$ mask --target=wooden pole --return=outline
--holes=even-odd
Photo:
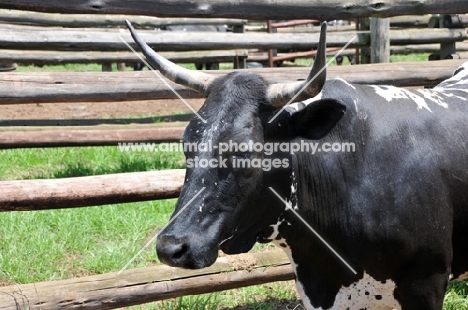
[[[53,26],[77,28],[86,27],[101,27],[118,26],[125,27],[124,21],[127,19],[132,21],[132,25],[136,28],[150,28],[179,25],[243,25],[247,24],[247,20],[243,19],[217,19],[195,18],[159,18],[148,16],[122,15],[109,15],[87,14],[69,14],[39,13],[31,14],[31,12],[23,11],[0,9],[0,21],[7,23],[33,25]]]
[[[371,54],[371,63],[386,63],[390,62],[390,39],[389,35],[390,27],[390,19],[386,18],[370,18],[370,22]]]
[[[411,16],[403,16],[393,17],[390,19],[390,23],[391,27],[410,28],[428,28],[428,24],[430,17],[429,15],[425,15],[421,16],[409,15]]]
[[[108,63],[119,62],[135,63],[141,61],[139,57],[130,51],[109,51],[105,52],[93,51],[64,51],[42,50],[18,50],[2,49],[0,55],[0,63],[7,62],[14,62],[22,64],[51,65],[71,63]],[[222,50],[200,51],[160,52],[160,54],[167,59],[177,63],[192,63],[197,61],[210,62],[229,62],[237,58],[245,60],[248,55],[248,50]]]
[[[307,51],[318,47],[319,33],[265,33],[249,32],[245,33],[217,32],[212,32],[208,35],[203,32],[181,32],[161,31],[156,34],[154,31],[140,30],[139,33],[142,39],[151,47],[155,47],[157,51],[223,50],[230,49],[293,49]],[[136,48],[136,46],[127,30],[123,34],[117,29],[96,29],[35,27],[34,30],[23,27],[0,27],[0,45],[3,49],[30,50],[81,51],[129,51],[127,46],[120,37]],[[422,44],[462,41],[468,39],[467,29],[433,29],[429,31],[425,29],[416,29],[404,30],[398,29],[389,31],[390,40],[392,45]],[[330,32],[327,36],[327,47],[342,47],[349,43],[349,48],[369,46],[370,42],[368,32],[344,31],[346,32]]]
[[[102,63],[102,72],[112,72],[112,63],[108,62],[104,62],[106,63]]]
[[[370,48],[369,46],[358,49],[359,48],[355,49],[360,51],[359,55],[360,59],[358,57],[358,64],[367,64],[371,63],[370,56]],[[362,18],[358,20],[357,26],[358,26],[360,31],[365,31],[369,30],[370,26],[370,22],[369,18]],[[370,39],[370,33],[369,35],[369,41]]]
[[[301,0],[278,0],[273,3],[269,0],[245,1],[240,5],[233,5],[230,1],[220,0],[201,1],[185,0],[108,0],[104,1],[80,0],[57,0],[53,1],[33,0],[0,0],[0,8],[25,10],[56,13],[73,13],[145,15],[163,17],[193,17],[256,19],[260,20],[287,19],[308,19],[329,20],[342,19],[346,20],[364,17],[386,17],[404,15],[443,14],[464,14],[468,12],[466,0],[451,0],[449,6],[445,1],[423,0],[382,0],[377,3],[372,1],[351,0],[344,2],[340,0],[319,1]]]
[[[190,51],[240,49],[287,49],[291,48],[309,50],[318,45],[319,33],[277,33],[271,34],[251,32],[245,33],[219,32],[210,32],[209,35],[205,32],[164,31],[156,32],[152,30],[139,30],[138,32],[141,37],[149,46],[154,47],[158,51]],[[131,45],[138,50],[127,29],[122,33],[117,29],[87,28],[62,28],[40,27],[12,27],[0,26],[0,45],[2,49],[80,51],[129,51],[128,46],[119,38],[122,38]],[[351,46],[366,46],[370,43],[364,35],[352,31],[350,32],[332,32],[327,35],[327,47],[343,46],[356,36],[356,40],[352,41]],[[416,28],[413,35],[437,42],[448,37],[448,32],[434,32],[429,38],[426,33],[425,37]]]
[[[116,145],[119,143],[136,143],[143,142],[150,143],[173,142],[179,142],[182,138],[185,128],[181,127],[175,128],[149,128],[145,129],[95,130],[55,130],[33,131],[0,131],[0,149],[40,147],[88,146],[95,146]]]
[[[468,15],[450,14],[448,15],[443,15],[442,20],[441,27],[448,28],[464,28],[468,27]]]
[[[185,173],[184,169],[170,170],[102,175],[95,176],[55,179],[0,181],[1,194],[0,199],[0,211],[28,211],[93,206],[111,204],[173,198],[178,197],[182,187]]]
[[[0,287],[0,310],[16,310],[20,309],[41,310],[70,309],[102,310],[119,308],[188,295],[208,293],[277,281],[283,281],[295,279],[287,257],[282,250],[271,250],[262,252],[236,255],[219,258],[213,266],[198,270],[185,270],[164,266],[142,268],[125,271],[119,275],[113,273],[66,280]],[[243,266],[238,266],[237,261],[251,262]]]
[[[71,74],[63,72],[30,72],[0,73],[0,104],[80,102],[95,102],[134,100],[169,99],[177,99],[173,92],[151,72],[147,71],[137,72],[115,72],[111,73],[93,72],[75,72]],[[433,86],[445,79],[452,76],[454,70],[464,63],[460,59],[435,63],[413,62],[404,63],[376,64],[357,67],[346,66],[340,67],[328,67],[327,72],[328,78],[340,77],[351,83],[366,84],[391,84],[397,86]],[[295,68],[249,69],[249,72],[254,72],[259,74],[269,81],[283,83],[304,79],[310,73],[310,68]],[[170,82],[170,85],[185,99],[202,98],[202,94]],[[213,76],[220,76],[234,71],[230,70],[209,71]]]
[[[451,55],[456,53],[456,43],[454,42],[445,42],[440,44],[440,48],[439,59],[444,59],[451,58]],[[444,17],[441,15],[439,18],[439,27],[441,28],[445,28]]]
[[[274,66],[274,61],[273,59],[276,53],[276,50],[274,50],[270,48],[270,49],[267,50],[268,56],[268,66],[269,68],[273,68]],[[273,33],[272,21],[270,20],[268,20],[267,23],[267,32],[269,33]]]

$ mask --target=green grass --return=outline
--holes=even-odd
[[[182,153],[172,152],[166,152],[162,153],[154,152],[122,152],[115,146],[104,147],[46,148],[22,149],[0,150],[0,180],[54,178],[83,176],[114,173],[183,168],[184,168],[184,158]]]
[[[27,212],[0,212],[0,285],[56,280],[118,271],[167,223],[175,205],[176,199],[112,205],[95,207]],[[66,177],[135,171],[177,168],[183,168],[183,154],[176,152],[171,153],[143,152],[121,152],[115,147],[73,147],[63,148],[0,150],[0,180],[7,180]],[[279,299],[287,299],[289,303],[298,303],[294,288],[290,285],[274,283],[224,292],[179,298],[131,308],[134,309],[217,309],[230,308],[240,305],[245,305],[245,309],[278,310]],[[153,244],[127,268],[135,268],[158,264]]]
[[[428,59],[429,54],[427,53],[419,53],[421,54],[399,55],[391,55],[390,57],[390,61],[393,62],[404,62],[423,61],[427,61]],[[312,62],[313,63],[311,58],[298,58],[300,59],[296,59],[293,63],[291,62],[284,62],[283,66],[312,66]],[[343,57],[343,65],[350,65],[349,59],[347,57]],[[328,58],[327,56],[327,62],[328,62],[334,58],[329,56]],[[332,66],[336,65],[336,61],[331,62]]]
[[[102,66],[99,64],[65,64],[61,65],[46,65],[42,66],[26,65],[17,65],[17,72],[102,72]],[[229,63],[220,63],[220,69],[232,69],[233,65]],[[195,65],[193,64],[179,64],[179,65],[188,69],[196,70]],[[112,63],[112,69],[114,72],[118,71],[116,63]],[[126,71],[132,71],[134,67],[127,66]],[[144,70],[148,70],[146,67]]]
[[[55,280],[118,271],[127,263],[156,232],[166,224],[173,210],[175,199],[168,200],[112,205],[96,207],[28,212],[8,212],[0,213],[0,284],[29,283],[50,280]],[[179,153],[120,152],[116,147],[85,147],[83,148],[63,148],[0,150],[0,179],[50,178],[174,168],[183,168],[183,155]],[[294,287],[289,283],[275,283],[204,295],[178,298],[131,308],[135,310],[192,309],[239,309],[246,310],[301,309]],[[468,310],[468,283],[452,284],[445,298],[445,310]],[[158,264],[153,244],[128,268],[134,268]]]
[[[68,278],[92,274],[98,274],[120,270],[157,230],[167,222],[175,204],[175,200],[164,200],[151,202],[94,207],[90,208],[53,210],[28,212],[12,212],[0,214],[0,233],[2,237],[0,241],[0,283],[27,283]],[[144,253],[131,267],[142,267],[155,262],[154,247]]]
[[[62,279],[118,271],[128,262],[155,233],[165,225],[173,211],[175,200],[168,200],[111,205],[97,207],[27,212],[8,212],[0,213],[0,285]],[[164,169],[183,168],[184,161],[182,153],[132,152],[121,152],[115,147],[84,147],[80,148],[63,148],[0,150],[0,180],[55,178]],[[254,286],[240,289],[197,296],[189,296],[128,308],[145,310],[188,309],[192,310],[219,309],[265,310],[282,309],[301,309],[295,290],[291,282]],[[445,297],[444,310],[468,310],[468,282],[452,283]],[[18,71],[101,71],[101,65],[64,65],[66,66],[26,67],[19,66]],[[128,268],[134,268],[158,264],[153,244]],[[392,56],[392,61],[409,61],[426,60],[428,55],[415,55],[408,57]],[[310,67],[311,61],[306,59],[301,63]],[[227,65],[220,68],[227,69],[233,68]],[[193,65],[185,66],[194,70]]]
[[[26,66],[20,65],[16,68],[20,72],[43,72],[52,71],[59,72],[57,71],[76,72],[102,72],[102,66],[98,64],[65,64],[63,65],[49,65],[40,67],[31,65]],[[391,55],[391,62],[425,61],[427,61],[429,54],[427,53],[420,53],[422,54],[399,55]],[[282,66],[286,67],[289,66],[312,66],[312,58],[298,58],[293,62],[285,61]],[[228,70],[233,69],[233,65],[230,63],[220,63],[220,70]],[[194,64],[178,64],[181,66],[188,69],[194,70],[196,69]],[[343,65],[350,65],[349,61],[347,57],[344,57]],[[118,71],[115,62],[112,66],[113,71]],[[127,70],[133,70],[132,67],[127,67]],[[330,65],[336,65],[335,61]],[[332,57],[328,57],[329,61]]]
[[[444,310],[468,310],[468,282],[454,282],[450,283],[448,291],[445,296],[444,305]]]
[[[88,72],[86,71],[95,72],[101,72],[103,67],[99,64],[64,64],[62,65],[50,65],[38,66],[30,65],[24,66],[26,65],[18,65],[17,70],[19,72],[52,72],[50,71],[59,72]],[[113,71],[117,70],[116,68],[116,64],[113,64]]]
[[[28,212],[16,212],[0,213],[0,282],[25,283],[66,278],[80,275],[102,273],[118,270],[143,246],[147,239],[167,222],[175,204],[175,199],[149,202],[124,204],[88,208],[55,210]],[[0,179],[4,180],[71,177],[137,171],[180,168],[184,167],[183,154],[175,152],[164,153],[148,152],[120,152],[117,147],[85,147],[83,148],[65,148],[0,150]],[[154,255],[147,254],[146,260],[137,261],[135,266],[142,266],[149,262],[155,261]]]

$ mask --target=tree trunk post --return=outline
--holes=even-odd
[[[370,20],[370,26],[371,48],[371,63],[386,63],[390,62],[390,42],[389,38],[390,18],[375,18],[371,17]]]

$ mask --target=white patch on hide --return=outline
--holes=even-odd
[[[329,309],[334,310],[351,309],[349,310],[368,309],[386,310],[395,309],[401,309],[399,302],[394,298],[393,294],[396,287],[395,283],[391,280],[382,281],[378,281],[365,272],[363,278],[352,284],[348,287],[342,287],[337,294],[333,306]],[[298,266],[293,260],[290,247],[284,239],[278,240],[272,242],[285,251],[291,263],[293,271],[296,276],[296,289],[306,310],[325,310],[321,307],[313,307],[309,298],[305,293],[304,285],[298,280],[297,273]]]
[[[445,108],[448,108],[448,104],[446,103],[444,99],[441,95],[443,95],[443,93],[440,93],[425,89],[417,89],[417,92],[421,93],[426,99],[435,103]]]
[[[468,83],[468,61],[454,71],[457,73],[455,74],[450,78],[445,80],[440,84],[433,89],[441,89],[452,88],[450,87],[456,88],[462,85],[467,85]]]
[[[387,280],[382,282],[376,280],[365,272],[363,278],[347,287],[342,287],[337,295],[332,309],[394,309],[392,308],[400,309],[401,307],[398,301],[394,297],[394,291],[396,287],[395,283],[391,280]]]
[[[351,84],[345,80],[341,78],[337,78],[334,80],[338,80],[342,82],[348,86],[354,89],[354,90],[356,89],[354,85]]]
[[[279,218],[277,224],[271,225],[269,226],[273,228],[273,233],[269,236],[265,238],[268,239],[269,239],[274,241],[279,235],[279,227],[283,222],[283,220],[279,220]]]
[[[381,96],[389,102],[400,99],[406,99],[414,101],[417,105],[419,109],[425,109],[432,112],[428,106],[426,101],[424,98],[417,95],[406,89],[392,86],[380,86],[372,85],[377,95]]]

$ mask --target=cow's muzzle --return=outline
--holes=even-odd
[[[190,242],[190,237],[182,237],[178,238],[173,235],[166,234],[158,236],[158,239],[156,249],[158,257],[161,262],[170,266],[191,269],[197,269],[206,267],[212,265],[216,260],[218,253],[217,248],[212,249],[206,245],[197,244],[196,242]]]

